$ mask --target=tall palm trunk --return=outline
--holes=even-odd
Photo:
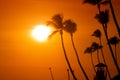
[[[98,11],[100,14],[101,8],[101,4],[99,3],[97,5]]]
[[[120,28],[116,18],[112,4],[111,0],[109,0],[109,4],[112,14],[114,22],[116,26],[119,37],[120,37]],[[101,7],[99,2],[97,5],[99,12],[99,14],[101,10],[100,7]]]
[[[120,28],[117,21],[114,11],[111,0],[109,0],[109,4],[112,14],[114,21],[118,32],[119,38],[120,36]]]
[[[80,60],[76,49],[74,43],[73,39],[73,35],[71,33],[71,39],[74,50],[76,55],[77,61],[79,65],[79,66],[81,69],[86,79],[86,80],[90,80],[89,79],[87,75],[80,62]]]
[[[115,46],[115,57],[117,64],[118,62],[117,58],[116,47],[116,43]]]
[[[64,51],[64,56],[66,60],[68,66],[72,75],[74,79],[74,80],[78,80],[77,79],[73,71],[69,61],[65,50],[63,39],[63,33],[61,29],[60,31],[61,39],[63,51]]]
[[[54,80],[53,74],[51,68],[49,68],[50,74],[51,76],[51,80]]]
[[[92,66],[95,73],[96,73],[96,71],[93,60],[92,53],[90,53]]]
[[[97,50],[97,55],[98,63],[100,63],[99,52],[98,48]]]
[[[70,80],[70,76],[69,69],[67,69],[68,76],[68,80]]]
[[[103,53],[103,49],[101,47],[100,51],[101,50],[102,57],[105,64],[106,66],[107,64]],[[108,68],[107,66],[106,69],[108,73],[109,79],[111,80],[112,79]],[[101,37],[99,38],[100,44],[101,46],[102,44]]]
[[[106,28],[107,30],[107,24],[104,25],[103,23],[102,25],[105,35],[106,39],[108,43],[109,50],[110,50],[114,63],[119,74],[120,74],[119,66],[118,65],[115,59],[113,51],[111,45],[110,46],[109,41],[107,32]],[[100,4],[98,4],[98,10],[100,15],[100,10],[101,12],[100,8]],[[120,31],[119,26],[117,28],[119,34]],[[112,7],[113,15],[114,13],[113,9]],[[108,1],[111,3],[111,0]],[[110,78],[110,73],[109,76]],[[112,5],[111,4],[111,6],[112,6]],[[114,16],[115,16],[115,15],[114,14]]]
[[[105,35],[106,39],[108,43],[108,46],[111,53],[112,58],[114,62],[114,64],[119,74],[120,74],[119,66],[118,65],[114,56],[114,54],[111,46],[109,42],[107,31],[107,24],[102,24]]]

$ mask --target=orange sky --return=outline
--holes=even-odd
[[[75,42],[77,50],[78,50],[82,65],[84,66],[86,72],[88,72],[88,76],[92,79],[93,75],[92,70],[90,62],[90,57],[89,55],[85,55],[84,52],[85,48],[89,46],[90,45],[92,41],[96,41],[98,40],[90,36],[94,30],[98,28],[101,29],[101,27],[99,23],[93,18],[97,11],[97,8],[93,6],[86,4],[82,4],[82,0],[47,0],[42,1],[40,0],[0,0],[0,80],[50,80],[50,76],[48,68],[52,66],[54,77],[55,75],[55,80],[67,80],[67,70],[66,72],[67,66],[64,57],[61,45],[60,38],[59,34],[56,34],[51,40],[44,42],[38,42],[32,38],[30,31],[31,33],[31,31],[34,27],[35,26],[39,24],[45,24],[53,15],[57,13],[61,13],[63,14],[65,19],[69,19],[69,18],[75,21],[77,25],[77,31],[74,35]],[[64,33],[64,39],[66,47],[66,50],[69,55],[69,58],[71,62],[76,75],[77,75],[79,80],[85,80],[85,79],[82,73],[79,69],[77,64],[76,61],[70,40],[69,34]],[[119,6],[120,1],[116,0],[116,2],[113,2],[114,8],[116,12],[116,14],[120,13],[120,4]],[[109,48],[104,48],[105,52],[106,52],[105,56],[109,65],[113,65],[113,64],[112,60],[108,58],[112,58],[106,53],[110,53],[106,50]],[[116,73],[114,66],[110,66],[111,71],[111,75],[114,76]],[[116,30],[112,27],[110,27],[109,32],[110,36],[117,34],[112,32]],[[108,25],[108,26],[114,26],[112,18],[109,19],[111,20]],[[120,23],[120,15],[116,15],[119,22]],[[104,46],[107,46],[106,42],[104,41]],[[104,40],[104,36],[103,35],[103,40]]]

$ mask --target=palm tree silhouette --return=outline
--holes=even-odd
[[[95,73],[96,73],[96,68],[95,70],[93,59],[92,55],[94,51],[91,47],[87,47],[84,52],[85,53],[86,53],[90,54],[91,58],[92,67]]]
[[[84,3],[88,3],[93,5],[97,5],[97,6],[99,13],[98,15],[100,16],[96,18],[98,19],[98,20],[102,25],[106,38],[107,42],[109,41],[107,31],[107,24],[109,20],[109,18],[108,11],[104,11],[106,12],[100,10],[100,6],[101,4],[105,4],[109,3],[112,13],[114,20],[114,21],[116,25],[117,30],[120,37],[120,27],[118,25],[114,12],[112,5],[111,0],[103,0],[105,1],[101,0],[84,0]],[[120,74],[120,71],[117,63],[114,56],[111,45],[110,44],[109,42],[108,45],[108,46],[110,50],[114,63],[119,74]],[[105,14],[104,15],[104,13],[105,13]],[[101,16],[101,14],[102,14],[102,15]],[[103,18],[102,19],[102,17],[103,17]],[[105,21],[105,22],[104,23],[104,21]]]
[[[100,11],[101,4],[105,5],[103,4],[109,4],[112,15],[112,16],[114,20],[114,24],[115,22],[116,28],[119,36],[120,38],[120,28],[118,24],[118,22],[116,18],[112,4],[111,0],[84,0],[84,3],[88,3],[93,5],[97,5],[97,7],[100,14],[101,10]]]
[[[102,27],[104,31],[106,39],[107,40],[109,49],[111,53],[112,57],[113,60],[117,70],[120,75],[120,72],[119,67],[114,56],[114,54],[111,46],[109,42],[107,30],[107,24],[109,20],[109,17],[108,10],[104,10],[106,11],[101,11],[98,15],[97,13],[95,17],[98,21],[99,22],[102,24]]]
[[[94,42],[91,44],[91,48],[95,50],[93,51],[97,51],[97,55],[98,63],[100,63],[99,52],[99,50],[102,46],[101,47],[98,43]]]
[[[114,22],[116,26],[118,32],[119,38],[120,36],[120,28],[118,22],[116,18],[112,4],[111,0],[107,0],[109,1],[109,5],[111,10],[112,16],[114,20]]]
[[[74,49],[76,56],[78,64],[84,75],[86,79],[86,80],[90,80],[89,79],[83,67],[82,66],[81,62],[80,61],[79,56],[74,43],[73,36],[73,32],[74,34],[77,29],[76,28],[76,23],[69,19],[65,21],[64,24],[65,25],[64,30],[70,34],[72,45]]]
[[[94,31],[92,35],[93,36],[94,36],[99,39],[100,46],[102,46],[101,33],[102,32],[98,29]],[[103,48],[102,47],[100,48],[103,60],[105,64],[106,65],[108,65],[107,64],[103,53]],[[110,79],[111,80],[111,76],[108,68],[107,66],[106,67],[106,71],[107,69],[108,75]]]
[[[116,60],[118,63],[117,56],[116,49],[116,45],[120,42],[120,38],[119,40],[116,36],[113,37],[109,39],[110,44],[114,45],[115,49],[114,51]]]
[[[106,30],[107,28],[107,24],[109,21],[109,10],[106,9],[105,11],[100,11],[100,13],[98,15],[97,13],[95,17],[98,21],[98,22],[102,24],[102,26],[103,24]]]
[[[57,14],[52,17],[52,21],[48,21],[48,24],[46,25],[48,25],[52,24],[56,29],[57,30],[53,32],[49,37],[52,37],[55,33],[59,32],[61,37],[61,41],[64,54],[64,56],[66,60],[67,64],[74,79],[74,80],[78,80],[77,79],[74,73],[73,72],[73,71],[68,58],[66,52],[63,39],[63,28],[64,30],[63,21],[63,16],[59,14]]]

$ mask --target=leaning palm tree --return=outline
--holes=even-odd
[[[63,28],[64,30],[63,21],[63,16],[59,14],[57,14],[52,17],[52,21],[48,21],[48,22],[47,26],[48,25],[52,24],[56,29],[56,31],[55,31],[48,37],[52,37],[55,33],[59,32],[61,37],[62,47],[64,52],[64,56],[66,60],[67,64],[74,79],[74,80],[78,80],[77,79],[73,71],[68,58],[66,52],[63,39]]]
[[[114,53],[110,44],[109,41],[107,30],[107,24],[109,20],[109,17],[108,10],[104,10],[106,11],[101,11],[98,15],[97,13],[95,17],[98,21],[99,22],[102,24],[102,27],[104,31],[106,39],[107,40],[109,49],[111,53],[112,58],[114,62],[116,68],[119,74],[120,74],[119,66],[118,65],[114,56]]]
[[[90,80],[89,79],[80,61],[79,56],[74,43],[73,36],[73,32],[74,34],[77,29],[76,28],[76,23],[69,19],[70,20],[66,20],[64,23],[65,27],[64,25],[64,30],[70,34],[72,45],[74,49],[76,56],[78,64],[84,75],[86,79],[86,80]]]
[[[111,0],[107,0],[109,1],[109,5],[111,10],[112,16],[114,20],[114,22],[116,26],[119,37],[120,37],[120,27],[116,18],[112,4]]]
[[[113,37],[109,39],[110,44],[114,45],[115,49],[114,51],[116,60],[118,63],[117,56],[116,49],[116,45],[120,42],[120,38],[119,40],[116,36]]]
[[[98,29],[94,31],[92,35],[93,36],[94,36],[99,39],[100,47],[102,44],[101,35],[101,31]],[[106,65],[107,65],[103,52],[103,48],[102,47],[100,48],[103,60],[105,64]],[[111,77],[108,67],[106,66],[106,69],[108,73],[108,75],[110,79],[111,80]]]
[[[101,9],[100,11],[101,4],[109,4],[111,10],[112,16],[114,20],[114,22],[116,26],[117,31],[120,38],[120,28],[118,24],[118,22],[116,18],[112,4],[111,0],[84,0],[84,3],[88,3],[93,5],[97,5],[97,7],[100,14]]]
[[[96,73],[95,65],[94,64],[92,55],[94,51],[91,47],[87,47],[84,52],[85,53],[86,53],[90,54],[91,58],[92,67],[95,73]]]

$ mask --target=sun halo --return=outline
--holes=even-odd
[[[38,41],[42,41],[42,42],[47,40],[48,37],[51,33],[51,28],[49,26],[43,25],[37,25],[39,26],[34,26],[36,27],[32,30],[32,34],[33,38],[37,40]]]

